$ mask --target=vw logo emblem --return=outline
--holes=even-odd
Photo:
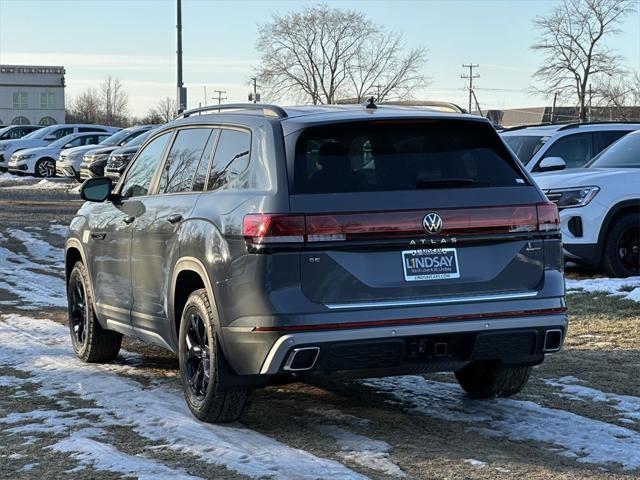
[[[424,216],[422,223],[423,227],[426,232],[430,234],[434,234],[439,233],[442,229],[443,224],[442,219],[438,214],[434,213],[429,213]]]

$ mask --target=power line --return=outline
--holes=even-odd
[[[469,79],[469,84],[468,88],[469,92],[469,114],[472,110],[472,101],[474,97],[473,88],[473,80],[480,77],[480,75],[474,75],[473,70],[475,68],[479,68],[479,64],[463,64],[462,67],[469,69],[469,75],[463,74],[461,76],[462,79]]]

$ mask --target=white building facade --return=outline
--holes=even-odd
[[[65,122],[65,68],[60,66],[0,65],[0,125],[7,124],[28,124],[51,125]]]

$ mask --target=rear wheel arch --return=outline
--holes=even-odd
[[[82,255],[80,251],[77,247],[73,246],[68,248],[65,254],[65,270],[66,278],[65,276],[66,283],[68,283],[71,272],[77,262],[85,263]]]
[[[216,300],[212,285],[204,265],[197,259],[193,257],[185,257],[178,260],[175,266],[170,289],[168,310],[172,316],[171,321],[172,325],[171,334],[172,345],[177,352],[179,333],[182,311],[190,295],[195,291],[202,288],[206,290],[212,310],[216,313],[218,313]],[[219,322],[214,327],[224,350],[224,343],[222,339],[222,330]]]

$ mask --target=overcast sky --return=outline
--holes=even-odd
[[[129,94],[132,113],[142,115],[161,98],[175,95],[175,0],[0,0],[0,64],[64,65],[67,72],[67,96],[72,97],[90,86],[96,86],[109,74],[121,79]],[[549,13],[559,0],[474,0],[370,1],[344,0],[324,2],[330,5],[362,11],[374,22],[402,34],[408,47],[421,45],[427,47],[429,60],[424,72],[432,81],[419,97],[437,100],[447,100],[466,105],[465,81],[460,78],[462,63],[478,63],[481,77],[476,82],[478,99],[483,109],[535,106],[544,103],[544,99],[529,95],[533,74],[541,58],[529,49],[536,37],[531,22],[536,15]],[[258,55],[255,49],[256,25],[268,21],[271,14],[300,9],[301,5],[318,2],[264,0],[260,1],[183,0],[184,79],[188,89],[189,107],[204,101],[204,86],[210,98],[216,89],[227,90],[228,101],[246,101],[252,69],[257,63]],[[622,32],[607,43],[624,56],[627,68],[640,70],[640,7],[622,26]]]

